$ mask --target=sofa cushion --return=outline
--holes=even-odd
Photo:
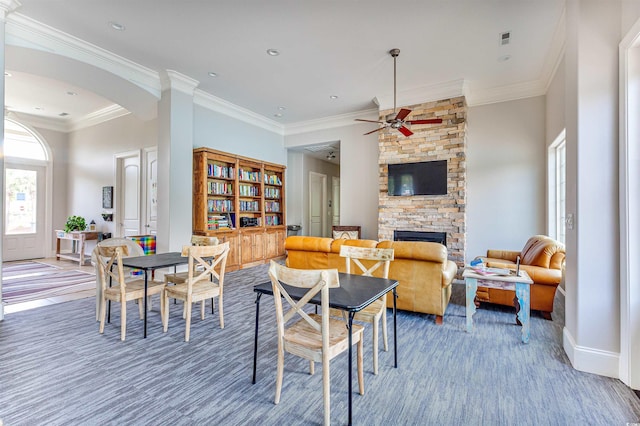
[[[303,236],[291,236],[285,239],[285,249],[289,250],[306,251],[314,251],[327,252],[327,253],[331,251],[331,244],[333,240],[330,238],[313,237]]]
[[[561,244],[546,236],[542,235],[537,235],[530,238],[521,252],[521,264],[526,265],[538,266],[549,269],[552,256],[557,252],[560,251],[564,252],[564,248]]]
[[[409,259],[445,263],[447,259],[447,248],[443,245],[438,243],[428,242],[391,241],[386,240],[378,243],[377,248],[394,248],[394,259]]]

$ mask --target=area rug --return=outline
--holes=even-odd
[[[2,268],[2,274],[3,280],[14,277],[24,275],[36,275],[60,269],[55,266],[35,261],[19,261],[17,262],[11,262],[3,263]]]
[[[11,278],[5,278],[3,274],[2,287],[2,293],[3,301],[8,304],[20,303],[33,300],[42,299],[69,293],[95,288],[95,275],[85,272],[73,270],[62,270],[52,267],[53,270],[47,270],[38,274],[28,274]]]

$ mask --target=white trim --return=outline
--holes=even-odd
[[[157,72],[118,55],[28,17],[19,13],[12,13],[7,17],[6,34],[6,44],[25,47],[68,57],[100,68],[129,81],[158,98],[160,97],[161,89],[159,76]]]
[[[640,196],[637,192],[637,180],[640,175],[640,167],[637,163],[638,150],[636,146],[640,131],[640,126],[636,121],[628,118],[637,114],[640,103],[636,93],[637,84],[632,89],[629,85],[630,77],[630,68],[633,64],[630,57],[630,50],[639,48],[640,40],[640,20],[637,20],[619,45],[619,178],[620,244],[620,348],[619,377],[626,384],[635,389],[640,389],[640,368],[636,360],[640,357],[640,291],[633,288],[632,283],[637,283],[640,278],[640,272],[634,261],[640,254],[640,240],[638,219]],[[634,51],[636,74],[640,55]],[[630,93],[634,93],[634,97],[630,97]]]
[[[75,131],[100,124],[129,114],[131,112],[117,104],[113,104],[100,110],[92,112],[77,120],[72,120],[69,124],[68,131]]]
[[[488,88],[476,88],[470,87],[465,92],[467,103],[470,107],[489,104],[509,101],[544,95],[546,94],[547,83],[542,80],[536,80],[527,82]]]
[[[355,119],[362,119],[379,120],[379,109],[372,109],[362,111],[323,118],[305,121],[289,124],[284,127],[284,135],[287,136],[302,133],[317,131],[346,126],[353,125]]]
[[[598,350],[576,345],[574,340],[567,327],[563,327],[563,346],[572,365],[576,370],[614,378],[619,378],[619,369],[620,355],[613,352]]]
[[[200,89],[196,88],[194,92],[194,104],[201,106],[208,109],[228,116],[269,131],[282,135],[284,134],[284,126],[259,114],[222,99]]]
[[[555,29],[550,47],[544,63],[541,75],[541,80],[545,82],[545,93],[547,92],[552,81],[558,69],[559,65],[563,60],[565,51],[566,29],[566,8],[564,6]]]
[[[418,104],[463,96],[465,91],[465,79],[456,80],[425,86],[411,88],[402,90],[397,93],[397,106],[405,106]],[[378,95],[374,98],[374,102],[378,105],[380,110],[393,109],[393,94]]]
[[[172,70],[165,70],[160,76],[161,87],[163,91],[170,89],[175,89],[190,96],[194,96],[194,92],[200,82],[176,71]]]

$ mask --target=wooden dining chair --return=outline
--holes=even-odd
[[[275,404],[279,404],[282,388],[285,351],[310,361],[310,374],[314,374],[314,362],[322,362],[324,415],[324,425],[330,424],[330,360],[340,353],[348,350],[348,330],[343,321],[329,317],[329,289],[339,287],[338,271],[334,269],[328,270],[300,270],[288,268],[271,260],[268,272],[272,283],[276,311],[278,346]],[[364,394],[362,326],[354,324],[352,328],[352,344],[357,345],[357,362],[359,389],[361,395]],[[304,307],[317,293],[321,294],[321,315],[305,312]],[[283,284],[293,287],[308,289],[302,298],[295,302]],[[283,298],[291,307],[285,314],[283,304]],[[296,315],[302,317],[295,322],[287,324]]]
[[[121,306],[121,340],[124,341],[126,336],[126,302],[132,300],[139,300],[140,317],[143,318],[142,305],[140,302],[144,297],[144,289],[145,285],[143,279],[126,280],[125,273],[125,269],[122,264],[122,258],[128,255],[129,251],[129,247],[125,244],[121,245],[98,245],[96,249],[96,260],[99,269],[101,285],[100,322],[100,327],[99,332],[103,335],[106,313],[106,301],[120,302]],[[147,288],[147,295],[150,296],[157,294],[161,295],[160,307],[161,311],[161,316],[164,312],[164,290],[165,286],[163,282],[149,281]]]
[[[165,308],[163,319],[164,332],[168,331],[169,307],[169,298],[185,301],[185,308],[182,315],[186,319],[185,342],[189,342],[192,308],[192,304],[202,300],[201,317],[204,321],[204,300],[218,298],[218,304],[220,328],[224,328],[223,300],[223,293],[224,277],[227,258],[229,251],[229,242],[211,246],[184,246],[182,250],[182,256],[188,256],[188,268],[186,281],[172,286],[167,286],[165,290]]]
[[[341,245],[340,256],[345,258],[346,264],[346,272],[367,276],[372,276],[373,272],[382,267],[382,278],[388,278],[390,263],[394,258],[394,249],[389,249],[367,248],[363,247],[349,246]],[[386,294],[383,297],[375,301],[365,308],[355,314],[354,320],[371,323],[373,327],[373,368],[374,374],[378,374],[379,323],[382,317],[382,325],[383,345],[384,351],[388,351],[387,319],[386,314],[387,309]],[[344,315],[343,311],[332,309],[331,316]],[[356,264],[357,270],[352,272],[351,264]]]
[[[211,246],[216,245],[220,242],[217,237],[212,237],[196,235],[192,235],[191,240],[191,246]],[[165,284],[178,284],[183,283],[187,280],[188,276],[188,271],[178,272],[170,274],[165,274],[164,277]]]
[[[102,298],[102,281],[97,258],[98,247],[111,246],[127,246],[128,254],[122,255],[125,257],[144,256],[144,249],[136,242],[126,238],[108,238],[98,243],[92,252],[91,259],[91,264],[95,267],[96,281],[96,321],[100,321],[100,305]],[[124,267],[125,278],[133,277],[132,276],[130,268]],[[140,311],[142,316],[142,304],[140,304]],[[148,302],[149,309],[151,309],[151,304]],[[142,301],[141,299],[138,303]]]

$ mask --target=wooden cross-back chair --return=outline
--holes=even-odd
[[[390,263],[394,258],[394,249],[387,249],[369,248],[341,245],[340,257],[345,257],[346,263],[346,273],[352,273],[351,264],[355,264],[358,270],[353,273],[368,276],[372,276],[375,271],[382,267],[381,278],[388,278]],[[378,374],[378,339],[380,318],[382,318],[382,323],[383,345],[384,351],[388,351],[388,344],[386,308],[386,294],[383,297],[375,301],[364,309],[355,314],[354,320],[371,323],[373,327],[373,368],[374,374]],[[340,315],[343,311],[332,310],[331,315]]]
[[[212,237],[196,235],[192,235],[191,240],[191,246],[211,246],[216,245],[220,242],[217,237]],[[172,283],[177,284],[184,283],[188,277],[188,271],[178,272],[171,274],[165,274],[164,277],[165,284],[169,284]]]
[[[182,256],[189,256],[187,278],[184,282],[171,286],[167,286],[165,292],[165,313],[163,319],[164,331],[168,331],[169,307],[168,299],[172,298],[184,301],[186,305],[182,315],[186,320],[185,341],[189,342],[191,320],[192,304],[202,301],[201,312],[201,319],[204,319],[204,301],[211,298],[213,307],[213,298],[218,297],[218,304],[220,328],[224,328],[223,299],[223,293],[224,277],[227,258],[229,251],[229,242],[211,246],[184,246],[182,250]]]
[[[127,245],[98,245],[96,248],[96,260],[100,274],[101,280],[100,327],[99,332],[103,335],[106,313],[106,301],[120,302],[121,306],[121,340],[124,341],[126,336],[126,302],[132,300],[142,300],[144,296],[144,279],[139,279],[127,281],[125,278],[125,272],[122,263],[122,258],[130,253]],[[164,314],[164,283],[151,281],[147,287],[147,295],[151,296],[155,294],[161,294],[161,299],[160,306],[161,310],[161,314]],[[139,302],[140,318],[143,319],[143,304]]]
[[[343,321],[329,317],[329,288],[339,287],[338,271],[334,269],[330,270],[302,270],[292,269],[271,261],[269,270],[274,296],[276,312],[278,345],[275,404],[279,404],[282,388],[285,351],[308,360],[310,364],[310,374],[314,374],[314,362],[322,362],[324,415],[324,424],[328,425],[330,421],[330,360],[339,354],[349,349],[348,342],[349,332]],[[359,388],[360,394],[364,394],[363,359],[362,326],[354,324],[352,328],[352,344],[357,344],[357,363]],[[321,315],[307,313],[303,308],[317,293],[321,294]],[[309,289],[299,300],[295,301],[291,296],[283,284],[293,287]],[[283,298],[291,307],[285,314],[283,304]],[[301,316],[297,321],[287,324],[296,315]]]

